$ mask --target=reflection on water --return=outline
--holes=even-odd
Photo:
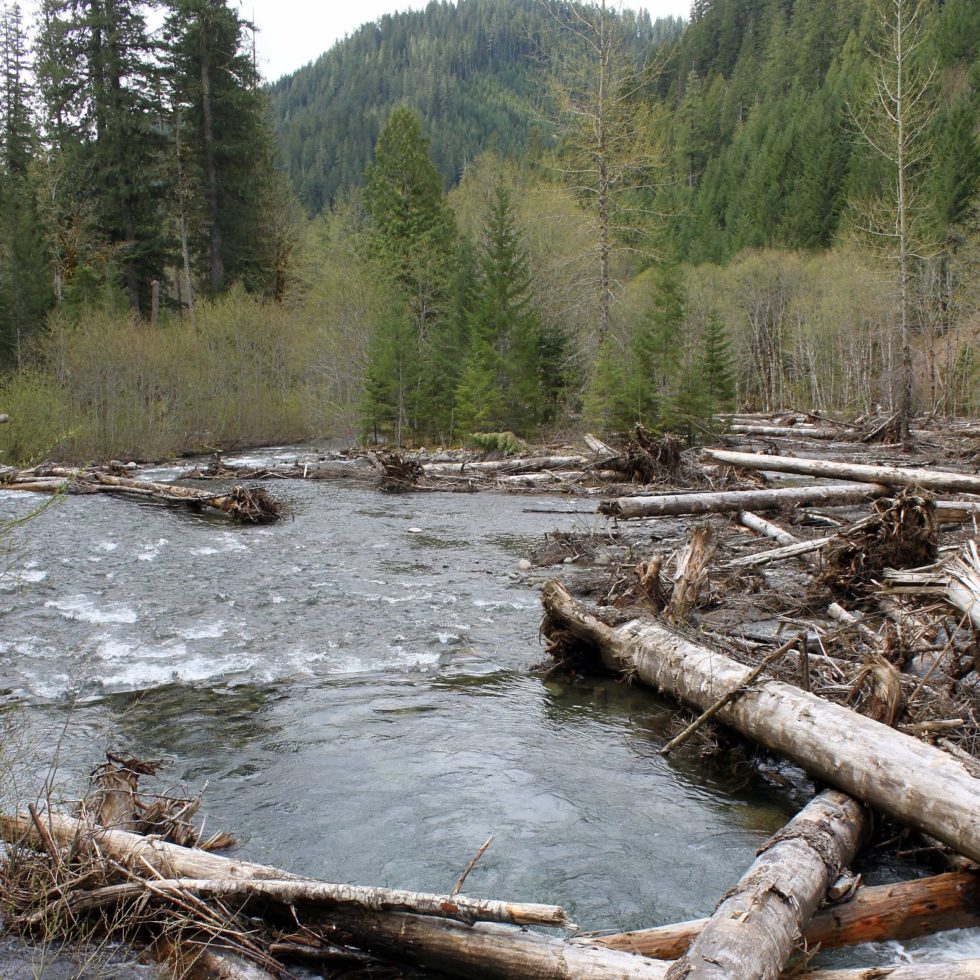
[[[706,914],[751,861],[758,845],[795,810],[798,801],[750,776],[704,768],[694,751],[659,757],[670,710],[644,689],[608,678],[571,687],[527,674],[540,657],[538,596],[521,584],[516,561],[549,530],[580,528],[582,517],[524,513],[524,498],[437,494],[388,497],[349,486],[284,481],[273,488],[294,516],[276,527],[239,528],[177,512],[102,498],[69,498],[16,535],[3,578],[0,686],[2,703],[16,704],[38,764],[57,755],[64,772],[85,773],[107,743],[123,750],[173,760],[166,777],[195,791],[206,781],[210,828],[224,827],[245,840],[247,857],[334,880],[429,890],[448,890],[487,835],[497,840],[467,880],[468,893],[564,904],[586,928],[633,928]],[[34,501],[0,490],[0,519],[26,512]]]

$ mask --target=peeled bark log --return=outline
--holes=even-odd
[[[101,850],[123,864],[147,864],[168,880],[176,876],[191,880],[201,892],[244,894],[252,890],[257,894],[280,895],[283,901],[300,901],[302,895],[317,896],[315,901],[323,905],[351,905],[367,909],[396,909],[434,916],[457,917],[466,922],[483,921],[560,926],[569,925],[565,911],[554,906],[433,895],[388,889],[326,883],[299,877],[273,867],[238,861],[202,851],[151,839],[125,831],[108,829],[56,814],[46,814],[43,818],[53,838],[64,846],[86,834],[95,837]],[[30,816],[20,815],[13,817],[0,815],[0,837],[10,842],[36,840],[37,833]],[[154,887],[163,886],[174,892],[180,882],[154,881]]]
[[[818,910],[806,926],[804,936],[807,947],[821,946],[827,948],[888,940],[904,940],[948,930],[980,926],[980,872],[963,871],[888,885],[859,888],[851,899],[843,903]],[[604,947],[634,952],[657,959],[675,959],[681,957],[709,920],[700,919],[691,921],[597,938],[593,942]]]
[[[463,925],[448,920],[398,913],[331,914],[341,941],[416,963],[422,966],[477,980],[613,980],[662,980],[670,964],[614,950],[601,950],[587,942],[558,940],[535,933],[492,924]]]
[[[863,807],[845,794],[830,790],[821,793],[764,847],[750,869],[722,901],[682,958],[668,971],[667,980],[725,980],[736,977],[776,980],[793,952],[803,928],[845,866],[855,857],[868,827]]]
[[[705,449],[703,454],[712,460],[729,465],[758,470],[789,473],[896,486],[910,486],[939,491],[980,493],[980,476],[947,471],[861,464],[844,462],[735,452],[723,450]]]
[[[600,503],[598,513],[623,518],[693,514],[718,513],[789,506],[855,504],[886,495],[891,492],[885,485],[847,483],[841,484],[740,491],[684,493],[616,498]]]
[[[813,776],[938,839],[973,860],[980,860],[980,782],[957,760],[929,745],[788,684],[769,680],[757,684],[719,712],[718,719],[752,740],[795,761]],[[727,656],[687,640],[658,623],[635,620],[613,629],[578,604],[558,582],[546,582],[541,598],[550,623],[596,646],[607,668],[628,672],[667,694],[703,710],[743,682],[751,671]]]

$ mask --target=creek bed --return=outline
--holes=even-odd
[[[755,850],[805,800],[745,772],[702,767],[693,751],[665,760],[658,754],[673,709],[646,691],[607,678],[569,687],[527,673],[541,658],[538,596],[518,572],[518,562],[548,530],[588,530],[598,518],[530,512],[528,497],[483,494],[387,495],[348,485],[281,480],[271,487],[293,516],[274,527],[237,527],[220,520],[115,499],[67,497],[6,539],[0,559],[0,705],[12,733],[5,746],[7,771],[23,791],[55,764],[61,784],[76,788],[106,747],[171,761],[166,777],[195,791],[206,781],[208,825],[238,834],[244,857],[324,879],[436,892],[448,890],[477,848],[492,832],[497,840],[466,881],[468,895],[561,904],[586,929],[626,930],[705,915],[753,859]],[[23,514],[38,503],[33,496],[0,491],[0,520]]]

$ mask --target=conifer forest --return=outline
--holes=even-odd
[[[33,11],[8,0],[0,4],[0,411],[6,414],[4,463],[113,457],[147,458],[213,447],[326,437],[404,445],[459,445],[475,432],[508,431],[530,440],[587,430],[612,435],[637,423],[694,436],[719,412],[790,409],[857,415],[879,411],[975,416],[980,408],[980,6],[973,0],[695,0],[688,20],[656,19],[608,4],[529,0],[434,0],[422,11],[389,15],[364,26],[299,71],[269,83],[255,69],[253,28],[228,0],[40,0]]]

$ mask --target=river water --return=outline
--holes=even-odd
[[[538,596],[517,571],[518,562],[548,530],[585,530],[593,518],[528,511],[567,505],[561,500],[480,494],[387,495],[341,483],[282,481],[268,487],[290,509],[290,518],[274,526],[252,527],[105,496],[66,497],[6,538],[0,558],[0,703],[9,728],[6,791],[30,792],[53,763],[69,796],[105,748],[168,760],[169,783],[195,791],[205,784],[209,829],[227,828],[242,840],[241,856],[327,880],[445,892],[490,833],[496,840],[467,881],[468,895],[562,904],[584,929],[628,929],[704,915],[744,871],[760,843],[793,814],[801,801],[753,776],[704,768],[687,749],[666,761],[658,754],[672,709],[645,689],[603,679],[572,687],[528,673],[541,657]],[[0,491],[0,519],[8,520],[36,508],[43,498]]]

